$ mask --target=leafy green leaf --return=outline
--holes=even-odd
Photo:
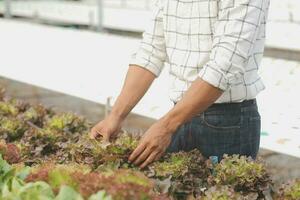
[[[63,186],[62,186],[59,193],[55,199],[56,200],[83,200],[83,197],[71,187],[65,185]]]
[[[1,194],[2,198],[9,198],[13,196],[18,195],[18,192],[23,185],[24,187],[24,182],[21,180],[15,177],[11,177],[10,179],[5,181],[1,190]]]
[[[16,169],[16,173],[15,176],[22,180],[25,180],[28,175],[30,174],[31,168],[27,166],[26,166]]]
[[[43,182],[36,182],[34,183],[28,183],[19,190],[18,195],[19,196],[20,196],[22,200],[51,200],[55,197],[51,188],[47,183]]]
[[[111,196],[107,195],[108,194],[104,191],[98,191],[97,193],[90,196],[88,200],[112,200]]]
[[[8,172],[13,168],[3,159],[1,153],[0,155],[0,178],[1,178]]]

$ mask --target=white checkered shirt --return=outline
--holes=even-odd
[[[137,52],[133,56],[130,64],[138,65],[147,69],[157,76],[160,74],[165,64],[169,64],[172,81],[170,91],[170,97],[172,101],[178,102],[194,80],[199,77],[214,86],[224,91],[222,95],[215,103],[232,102],[239,102],[246,100],[255,98],[258,93],[265,88],[263,83],[258,73],[258,69],[262,59],[263,55],[265,39],[265,32],[267,16],[270,0],[157,0],[152,18],[148,27],[144,33],[142,42]]]

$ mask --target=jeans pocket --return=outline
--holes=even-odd
[[[211,128],[221,130],[235,129],[239,129],[241,126],[241,115],[238,113],[226,113],[218,114],[210,115],[212,114],[207,114],[204,112],[201,117],[203,124]]]

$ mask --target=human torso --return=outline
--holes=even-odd
[[[180,100],[183,94],[189,87],[191,83],[198,77],[198,73],[209,60],[211,51],[213,47],[213,36],[215,23],[218,18],[218,13],[219,9],[222,9],[222,0],[164,0],[164,13],[163,17],[165,41],[166,41],[167,59],[170,69],[170,73],[172,81],[170,89],[170,97],[172,101],[176,102]],[[253,52],[250,57],[246,66],[245,73],[242,81],[237,82],[218,99],[217,103],[226,102],[239,102],[247,99],[251,99],[255,98],[259,91],[263,90],[264,86],[258,74],[258,69],[263,55],[265,36],[265,20],[260,24],[259,33],[254,45]]]

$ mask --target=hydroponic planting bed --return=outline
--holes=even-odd
[[[295,180],[290,183],[283,185],[279,191],[272,191],[270,178],[264,164],[259,161],[254,161],[249,158],[236,156],[227,156],[219,163],[213,163],[208,159],[204,158],[198,150],[168,154],[145,169],[141,170],[127,162],[127,158],[138,143],[139,136],[123,132],[113,143],[105,143],[90,139],[88,133],[91,125],[83,118],[71,113],[57,113],[52,110],[41,105],[33,105],[13,99],[4,97],[4,93],[1,89],[0,96],[0,199],[7,200],[79,200],[83,199],[94,200],[119,200],[176,199],[235,200],[275,199],[280,200],[300,200],[300,180]]]

